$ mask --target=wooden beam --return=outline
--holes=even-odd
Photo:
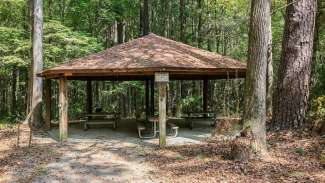
[[[203,82],[203,112],[206,113],[207,111],[208,95],[208,79],[204,79]]]
[[[68,136],[68,94],[67,81],[65,77],[60,77],[59,82],[59,136],[60,142],[63,142],[67,140]]]
[[[145,106],[146,120],[148,119],[150,113],[149,100],[149,82],[148,78],[146,79],[145,80]]]
[[[45,127],[44,125],[45,130],[50,130],[51,126],[51,119],[52,115],[51,110],[51,94],[52,96],[51,89],[51,80],[47,79],[45,81],[45,86],[44,84],[45,90]]]
[[[166,105],[167,91],[166,93],[168,83],[169,81],[169,74],[164,72],[163,73],[159,72],[160,73],[155,73],[155,81],[156,81],[158,85],[159,97],[159,144],[160,148],[164,148],[166,145],[166,124],[167,116]]]
[[[155,91],[154,87],[155,87],[154,79],[151,79],[150,88],[151,92],[150,90],[150,103],[151,101],[150,108],[150,113],[153,117],[155,109],[155,104],[154,106],[155,102],[154,99],[155,95]]]
[[[93,101],[92,98],[92,82],[89,80],[87,80],[86,89],[86,109],[87,113],[91,114],[92,112]]]

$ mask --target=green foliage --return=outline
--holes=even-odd
[[[26,1],[22,0],[1,0],[0,3],[0,26],[15,27],[17,27],[17,25],[26,25],[24,19],[25,21],[27,15],[26,11],[27,11],[26,5],[27,5]]]
[[[188,96],[184,98],[181,101],[182,108],[184,113],[195,112],[202,111],[202,96]]]
[[[50,21],[44,24],[44,55],[45,67],[52,67],[69,59],[81,57],[98,51],[102,50],[102,44],[98,43],[97,39],[92,37],[88,34],[83,32],[77,32],[73,31],[69,28],[63,25],[58,21]]]
[[[294,151],[296,151],[294,152],[300,155],[301,156],[302,156],[306,153],[305,152],[304,148],[300,147],[297,148],[296,147]]]
[[[324,120],[325,118],[325,96],[320,96],[318,97],[313,100],[312,101],[311,116],[314,121],[317,122],[321,120]]]
[[[15,128],[17,125],[17,123],[10,122],[12,121],[9,119],[0,119],[0,129],[13,128]]]
[[[178,160],[185,160],[185,157],[182,155],[178,153],[177,152],[175,159]]]
[[[50,8],[50,3],[44,3],[44,40],[43,44],[44,50],[44,68],[48,68],[75,58],[91,54],[112,46],[114,42],[115,28],[116,23],[120,22],[124,25],[125,39],[127,41],[140,36],[140,0],[70,0],[61,2],[53,1]],[[202,3],[200,9],[197,1],[185,1],[185,43],[205,49],[245,61],[247,57],[248,30],[249,24],[250,0],[216,0],[212,1],[199,1]],[[0,84],[6,84],[6,89],[13,85],[10,80],[13,69],[18,67],[20,71],[20,94],[18,98],[23,106],[25,100],[29,68],[32,58],[31,49],[31,22],[28,2],[23,0],[1,0],[0,5],[0,80]],[[156,0],[151,0],[149,5],[150,13],[150,31],[160,35],[166,36],[175,40],[179,40],[180,35],[180,21],[179,0],[166,1]],[[103,104],[106,111],[113,111],[120,110],[120,99],[124,97],[131,101],[130,89],[136,94],[137,111],[143,111],[144,86],[142,82],[132,82],[109,83],[101,90],[99,98],[94,103]],[[324,54],[325,46],[325,24],[321,24],[319,31],[319,44],[316,52],[315,73],[315,87],[313,88],[311,100],[313,105],[312,110],[316,116],[323,116],[323,105],[319,108],[319,96],[325,95],[325,58]],[[286,0],[272,0],[272,24],[274,71],[277,72],[277,67],[280,63],[285,11]],[[213,106],[210,110],[214,110],[220,113],[227,109],[240,113],[241,108],[237,109],[237,104],[242,102],[233,99],[242,98],[243,93],[235,94],[234,85],[243,89],[243,82],[226,87],[221,83],[215,85]],[[68,109],[72,117],[84,112],[85,100],[85,82],[70,82],[71,94],[71,102],[74,107]],[[194,112],[202,111],[202,97],[192,93],[181,99],[181,103],[183,112]],[[320,0],[318,13],[320,20],[324,23],[325,5],[324,0]],[[11,92],[8,88],[5,95],[10,98]],[[191,88],[190,84],[183,88]],[[0,108],[0,112],[6,111]]]

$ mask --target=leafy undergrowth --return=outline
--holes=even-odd
[[[247,161],[242,161],[228,160],[225,156],[229,150],[229,145],[225,142],[215,140],[211,140],[203,144],[195,145],[173,146],[167,148],[163,150],[156,149],[156,151],[146,152],[147,160],[157,168],[157,174],[162,176],[165,182],[256,182],[325,182],[325,170],[321,163],[321,154],[324,153],[325,140],[318,137],[302,136],[288,132],[283,133],[271,133],[268,135],[269,151],[269,157],[265,159],[255,159]]]
[[[17,138],[17,128],[7,126],[0,129],[0,182],[29,182],[36,176],[46,173],[46,164],[51,161],[55,159],[59,155],[51,148],[48,143],[36,143],[29,147],[27,145],[21,144],[24,145],[18,148],[16,144]],[[22,133],[25,134],[21,136],[21,141],[24,142],[28,141],[28,133]]]

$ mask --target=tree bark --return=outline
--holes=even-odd
[[[33,85],[32,92],[32,108],[33,112],[32,121],[33,126],[38,127],[40,127],[42,123],[41,109],[42,97],[42,93],[43,83],[42,78],[38,77],[37,76],[36,74],[41,72],[43,69],[43,48],[42,44],[43,30],[42,25],[43,27],[43,4],[42,0],[34,0],[34,12],[33,27],[34,25],[33,34],[33,82],[32,87]]]
[[[274,129],[281,129],[298,128],[303,126],[307,109],[309,93],[309,89],[313,49],[314,31],[315,24],[316,0],[301,0],[295,3],[291,0],[288,0],[289,5],[286,9],[286,13],[284,35],[282,47],[282,55],[279,68],[277,85],[274,97],[273,112],[274,113],[272,122]]]
[[[197,43],[199,48],[202,48],[203,41],[202,28],[203,24],[202,15],[203,10],[202,5],[202,0],[198,0],[197,3],[198,3],[198,7],[197,7],[199,12],[198,17],[199,15],[198,20],[197,31],[198,39],[198,43]]]
[[[273,86],[273,66],[272,49],[272,27],[270,23],[269,26],[269,39],[268,44],[267,61],[267,75],[266,84],[267,88],[266,95],[266,112],[267,116],[272,116],[272,104]],[[271,13],[271,10],[270,11]]]
[[[180,41],[184,43],[186,42],[185,39],[185,21],[186,23],[185,18],[186,20],[185,13],[185,0],[180,0]]]
[[[312,88],[314,87],[316,83],[316,79],[317,79],[315,74],[316,68],[315,68],[317,64],[317,59],[320,46],[320,41],[319,36],[320,38],[320,32],[323,25],[322,24],[322,19],[325,19],[325,0],[318,0],[317,3],[317,10],[315,24],[314,37],[313,50],[312,67],[311,74],[310,87]]]
[[[124,41],[124,23],[122,22],[118,22],[117,25],[117,30],[118,44],[122,44]]]
[[[140,14],[141,18],[140,19],[141,21],[140,22],[141,26],[140,26],[142,29],[141,28],[142,36],[148,35],[149,33],[149,28],[150,30],[149,25],[149,0],[141,0],[144,2],[140,3],[143,5],[139,8],[143,10],[140,10],[141,13]]]
[[[248,55],[246,79],[245,96],[245,105],[243,122],[245,131],[252,136],[253,140],[253,148],[257,154],[262,155],[262,156],[267,154],[266,139],[265,120],[266,122],[266,84],[267,62],[267,56],[269,37],[269,27],[271,23],[270,11],[271,1],[269,0],[252,0],[251,4],[250,27],[249,38]]]
[[[16,112],[17,110],[17,105],[16,107],[17,99],[17,92],[16,94],[17,85],[18,69],[17,67],[14,67],[12,71],[12,77],[11,88],[12,86],[11,90],[12,94],[11,92],[11,115],[15,115],[14,116],[18,113]]]
[[[164,16],[164,24],[163,22],[164,26],[163,28],[164,30],[164,37],[168,37],[169,35],[169,26],[170,22],[169,21],[169,0],[163,0],[164,8],[165,11]]]

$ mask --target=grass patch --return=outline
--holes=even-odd
[[[11,122],[10,122],[6,120],[1,120],[0,118],[0,129],[14,128],[19,124]]]
[[[298,147],[299,148],[295,148],[295,153],[300,154],[298,155],[302,156],[306,153],[305,152],[304,148]]]
[[[36,168],[35,170],[37,175],[43,175],[47,174],[48,169],[47,168],[46,164],[39,164]]]
[[[292,171],[294,172],[290,172],[292,173],[288,176],[296,178],[301,178],[305,176],[305,173],[304,172],[296,171]]]
[[[184,160],[186,158],[180,154],[177,154],[175,158],[177,160]]]
[[[200,160],[204,160],[206,157],[203,153],[199,153],[196,157],[196,159]]]

